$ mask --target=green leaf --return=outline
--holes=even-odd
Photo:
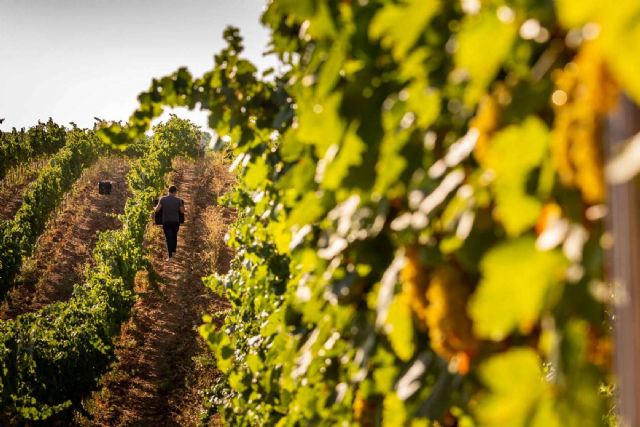
[[[479,285],[470,302],[469,311],[474,324],[474,331],[478,337],[500,341],[516,328],[525,333],[531,330],[545,306],[550,291],[561,284],[567,263],[563,255],[557,251],[537,251],[534,237],[524,237],[502,244],[489,251],[482,260],[480,267],[482,278]]]
[[[320,99],[310,97],[306,94],[300,97],[299,108],[299,126],[296,134],[299,141],[305,143],[316,146],[316,155],[322,156],[330,146],[340,141],[345,127],[344,122],[341,118],[339,112],[340,105],[342,101],[341,93],[337,92],[327,97]]]
[[[397,79],[402,82],[417,82],[426,81],[425,67],[430,55],[429,49],[422,47],[418,47],[405,57],[403,61],[399,66]]]
[[[395,393],[391,393],[385,396],[383,406],[383,420],[382,427],[395,427],[404,425],[407,420],[407,415],[404,403]]]
[[[316,88],[316,95],[322,97],[329,93],[334,87],[337,81],[339,81],[341,74],[347,55],[347,43],[344,37],[334,42],[327,59],[323,64],[318,80]]]
[[[475,412],[479,427],[528,427],[533,416],[535,426],[559,427],[557,416],[547,400],[540,408],[539,403],[547,397],[550,387],[544,380],[540,359],[533,350],[526,348],[517,348],[500,355],[493,357],[479,367],[479,376],[482,383],[486,386],[487,390],[478,402]]]
[[[391,106],[383,111],[382,120],[386,132],[380,145],[380,152],[376,167],[377,176],[374,186],[373,193],[379,196],[385,195],[386,191],[395,184],[400,184],[398,179],[407,166],[407,159],[400,153],[409,141],[411,134],[412,127],[402,124],[403,118],[407,117],[411,119],[410,122],[414,121],[415,115],[413,112],[407,111],[405,103],[400,101],[394,95],[387,100]]]
[[[414,45],[421,34],[423,34],[425,27],[431,19],[440,9],[440,1],[436,0],[406,0],[397,5],[389,5],[381,9],[376,15],[372,21],[369,28],[369,34],[372,39],[376,40],[380,39],[382,45],[386,48],[391,49],[394,57],[397,61],[402,61],[405,56]]]
[[[245,175],[244,181],[248,188],[252,190],[256,189],[262,185],[267,179],[269,170],[263,158],[258,158],[255,163],[253,163],[249,166],[247,171]]]
[[[508,55],[517,33],[517,26],[515,22],[503,22],[499,20],[495,10],[491,9],[485,9],[477,15],[467,15],[464,19],[457,40],[457,48],[454,55],[455,65],[467,73],[470,82],[465,94],[465,103],[470,106],[475,105],[499,70]]]
[[[274,236],[273,241],[275,243],[276,247],[279,252],[284,254],[289,252],[289,247],[292,238],[290,229],[288,223],[282,222],[271,221],[268,226],[270,234]]]
[[[231,369],[233,361],[233,351],[231,347],[231,341],[228,335],[223,332],[220,332],[210,335],[209,344],[216,356],[217,367],[221,372],[226,373]]]
[[[254,353],[250,353],[247,357],[247,365],[253,373],[260,373],[263,368],[263,363],[259,355],[258,355]]]
[[[397,152],[408,142],[408,135],[404,133],[401,135],[387,135],[383,140],[381,152],[379,159],[376,165],[376,170],[377,176],[374,186],[373,193],[378,197],[385,195],[389,188],[398,183],[398,179],[407,166],[407,160]]]
[[[399,373],[399,367],[395,365],[396,361],[396,356],[384,347],[380,346],[377,349],[377,353],[374,358],[374,362],[375,368],[372,375],[375,393],[385,394],[391,391]]]
[[[321,181],[322,185],[325,189],[334,190],[338,188],[343,180],[347,175],[350,167],[362,164],[362,155],[366,148],[366,146],[353,129],[350,129],[345,135],[344,139],[337,153],[330,147],[328,153],[334,153],[331,160],[326,154],[323,160],[324,170],[322,174]]]
[[[422,82],[416,82],[407,87],[408,94],[407,107],[409,111],[415,112],[416,118],[416,125],[423,129],[429,128],[437,119],[441,112],[441,100],[440,93],[436,90],[427,86]]]
[[[331,11],[326,2],[316,2],[317,8],[313,17],[310,21],[310,25],[308,31],[311,37],[320,39],[333,37],[337,31],[333,20]]]
[[[312,224],[322,216],[324,212],[324,208],[322,204],[322,198],[315,193],[307,193],[289,215],[288,222],[290,226]]]
[[[548,149],[549,141],[549,131],[542,121],[534,117],[530,117],[520,125],[513,125],[499,132],[490,143],[483,164],[488,169],[493,171],[495,175],[492,185],[492,189],[496,197],[496,216],[503,224],[509,236],[517,236],[535,224],[542,207],[541,202],[535,197],[527,194],[527,180],[531,172],[542,165]]]
[[[244,374],[236,371],[234,371],[229,374],[229,385],[235,390],[240,393],[247,389],[246,385],[244,383]]]
[[[412,312],[406,297],[402,294],[397,294],[390,304],[385,323],[385,331],[389,339],[392,348],[401,360],[406,361],[411,359],[415,351],[415,334],[413,325]]]
[[[311,18],[316,11],[315,1],[311,0],[282,0],[278,2],[278,6],[288,13],[302,19]]]
[[[606,407],[603,397],[599,392],[600,386],[598,369],[588,362],[590,325],[587,321],[574,319],[568,322],[564,328],[561,344],[561,351],[564,376],[563,381],[566,392],[562,395],[560,408],[564,422],[562,426],[573,427],[597,427],[601,425],[600,421],[605,413]]]

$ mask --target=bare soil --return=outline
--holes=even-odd
[[[100,160],[83,174],[68,197],[58,215],[50,223],[38,242],[33,256],[26,260],[14,287],[0,306],[0,319],[6,320],[26,312],[34,311],[53,302],[65,300],[71,296],[74,285],[83,279],[85,265],[93,262],[91,255],[100,231],[120,228],[121,224],[115,215],[122,214],[129,191],[126,181],[126,175],[129,169],[129,162],[121,158],[108,157]],[[113,180],[113,189],[111,195],[99,195],[98,184],[101,180]]]
[[[47,164],[49,157],[44,157],[33,161],[29,164],[16,167],[11,170],[4,179],[0,181],[0,221],[8,220],[12,220],[22,204],[22,195],[28,186],[35,181],[41,168]]]

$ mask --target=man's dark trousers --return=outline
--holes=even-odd
[[[167,246],[168,251],[170,258],[176,252],[177,244],[177,237],[180,225],[179,222],[164,222],[163,225],[163,230],[165,235]]]

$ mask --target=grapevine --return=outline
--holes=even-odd
[[[573,0],[516,2],[367,1],[273,0],[261,18],[272,33],[272,50],[284,64],[282,76],[262,76],[242,55],[242,42],[235,28],[224,32],[228,47],[215,57],[214,69],[197,79],[185,69],[154,81],[128,125],[103,128],[100,136],[120,146],[144,132],[165,105],[210,110],[210,124],[229,144],[241,182],[226,201],[240,213],[228,239],[236,254],[229,274],[205,279],[206,284],[225,294],[233,306],[220,329],[211,320],[201,328],[224,379],[210,397],[226,422],[236,425],[513,425],[602,426],[611,400],[599,387],[612,381],[610,366],[605,366],[608,329],[604,303],[589,292],[590,283],[602,280],[602,219],[585,214],[589,206],[604,201],[600,128],[617,86],[638,101],[640,92],[634,72],[638,55],[616,55],[619,44],[636,53],[620,28],[637,28],[638,4],[625,0],[618,10],[597,5],[585,11]],[[568,130],[580,126],[580,139]],[[596,22],[601,32],[588,31]]]
[[[4,178],[7,172],[11,168],[27,161],[48,154],[53,154],[64,146],[66,138],[66,129],[54,123],[51,118],[45,123],[40,122],[27,130],[23,128],[19,130],[13,129],[9,132],[0,132],[0,179]]]

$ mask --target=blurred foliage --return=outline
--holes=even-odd
[[[224,31],[228,47],[216,56],[213,70],[196,79],[185,69],[153,82],[127,126],[104,128],[101,135],[117,145],[139,136],[166,105],[210,110],[210,125],[228,143],[242,181],[226,203],[238,209],[238,220],[228,236],[236,255],[228,275],[207,277],[206,284],[224,293],[234,307],[218,329],[209,317],[202,329],[225,379],[215,389],[210,406],[232,425],[495,426],[599,426],[610,418],[611,393],[602,393],[611,381],[611,340],[603,292],[592,292],[603,284],[602,238],[605,186],[602,181],[601,124],[621,89],[640,102],[637,78],[640,4],[629,0],[611,5],[593,2],[537,0],[389,1],[272,0],[261,18],[272,34],[271,47],[283,64],[281,74],[260,76],[253,65],[241,58],[242,42],[235,28]]]

